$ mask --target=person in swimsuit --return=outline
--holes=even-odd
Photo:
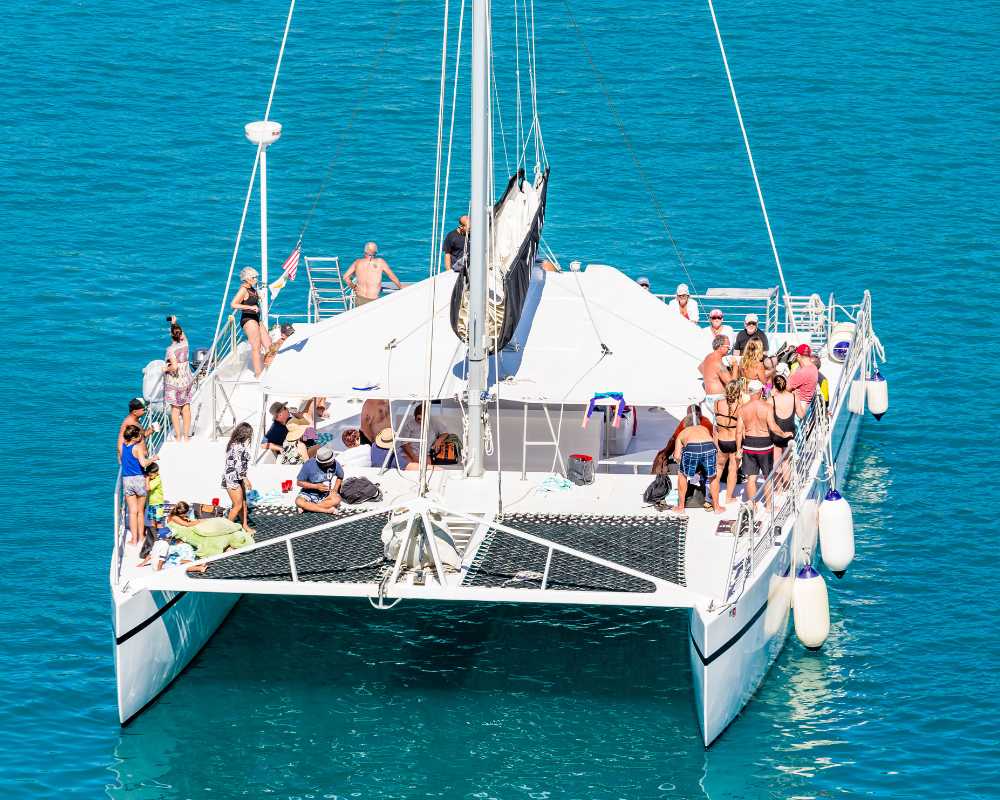
[[[710,487],[710,500],[716,513],[724,513],[724,509],[719,503],[719,477],[717,467],[717,448],[712,436],[701,423],[701,411],[698,405],[692,405],[688,407],[684,428],[677,437],[673,456],[680,466],[678,473],[678,504],[673,510],[677,513],[685,513],[685,499],[689,480],[696,475],[700,466],[704,468]],[[707,493],[705,501],[709,500]]]
[[[775,447],[782,451],[788,446],[788,442],[794,438],[795,432],[795,416],[801,416],[800,409],[793,392],[789,391],[787,385],[787,378],[781,374],[775,374],[773,382],[774,389],[771,398],[772,413],[775,425],[782,432],[778,434],[773,434],[771,438]]]
[[[191,372],[188,341],[180,325],[175,321],[170,325],[171,343],[166,352],[164,372],[164,397],[166,404],[170,406],[175,442],[189,442],[191,437],[191,415],[190,406],[194,385],[194,377]]]
[[[350,287],[354,293],[355,305],[360,306],[375,300],[380,296],[382,289],[382,277],[385,273],[398,289],[402,289],[402,285],[385,260],[379,256],[376,242],[367,242],[364,248],[364,256],[355,260],[344,275],[343,279]]]
[[[702,376],[706,397],[704,403],[704,411],[710,419],[714,416],[716,401],[724,396],[727,383],[736,377],[736,372],[728,366],[729,362],[728,352],[731,342],[723,335],[716,335],[712,342],[713,351],[699,364],[699,371]]]
[[[272,343],[267,328],[266,321],[261,320],[260,300],[257,287],[258,275],[256,270],[251,267],[247,267],[240,271],[241,285],[231,304],[233,309],[241,312],[239,323],[245,334],[250,347],[253,368],[256,378],[260,377],[263,371],[262,353],[270,349]]]
[[[738,367],[738,374],[746,388],[752,380],[757,380],[763,385],[768,383],[768,373],[764,365],[764,355],[763,346],[760,339],[750,339],[741,355]]]
[[[719,468],[720,478],[724,473],[727,490],[727,500],[723,502],[720,489],[720,503],[724,506],[735,499],[743,435],[743,424],[739,415],[740,397],[740,383],[733,379],[725,385],[725,397],[715,401],[715,420],[714,439],[719,452]]]
[[[773,468],[773,450],[772,435],[782,433],[775,424],[771,406],[762,398],[763,384],[754,378],[747,387],[750,397],[749,401],[741,407],[739,413],[745,432],[742,441],[742,468],[747,477],[747,498],[754,499],[757,492],[757,475],[766,481]],[[771,493],[770,484],[765,483],[765,498],[769,503]]]

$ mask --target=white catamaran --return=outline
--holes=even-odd
[[[382,489],[379,498],[329,514],[299,513],[289,490],[301,467],[258,447],[248,474],[260,498],[251,511],[255,542],[202,560],[206,571],[140,566],[139,546],[129,544],[121,477],[114,498],[114,545],[110,568],[119,712],[123,723],[141,713],[199,652],[243,593],[366,599],[378,610],[406,601],[579,604],[689,609],[690,659],[698,719],[706,746],[719,736],[754,693],[786,640],[793,599],[796,630],[806,646],[820,647],[830,627],[825,582],[816,570],[820,549],[829,569],[842,575],[855,552],[850,509],[836,491],[848,469],[867,404],[880,417],[888,398],[875,361],[884,356],[873,330],[870,295],[847,307],[829,296],[789,294],[771,236],[780,286],[757,288],[712,288],[697,297],[734,315],[756,313],[773,351],[810,344],[830,385],[827,402],[818,391],[777,468],[753,497],[738,494],[721,515],[696,505],[682,515],[643,500],[654,458],[671,437],[689,405],[706,399],[698,367],[711,348],[711,335],[611,265],[572,263],[563,271],[553,255],[540,256],[549,174],[534,100],[533,37],[528,39],[532,105],[529,130],[538,154],[531,179],[520,166],[494,203],[490,0],[472,0],[471,223],[466,271],[443,270],[439,254],[448,177],[441,178],[446,63],[442,61],[435,219],[429,277],[356,308],[335,258],[303,257],[310,284],[306,311],[259,380],[254,377],[248,346],[233,316],[219,326],[211,349],[195,364],[194,437],[178,443],[167,434],[161,396],[150,390],[150,416],[164,425],[148,442],[158,454],[167,503],[209,504],[219,494],[227,438],[238,423],[249,422],[260,442],[272,402],[301,403],[323,397],[324,413],[313,420],[319,442],[339,441],[342,430],[358,427],[365,401],[387,401],[395,442],[420,448],[419,469],[403,470],[391,447],[376,466],[348,467],[348,477],[366,477]],[[247,201],[258,173],[261,214],[261,318],[273,327],[289,319],[267,312],[267,153],[282,131],[267,115],[245,131],[258,150]],[[455,433],[461,442],[459,463],[427,467],[432,428]],[[403,434],[415,407],[424,409],[419,436]]]

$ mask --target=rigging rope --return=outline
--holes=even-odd
[[[217,348],[219,333],[233,274],[238,257],[239,249],[258,168],[262,149],[260,144],[257,149],[251,175],[246,194],[230,265],[209,353],[214,354]],[[270,88],[264,114],[263,120],[268,121],[272,105],[292,19],[296,0],[291,0],[288,11]]]
[[[653,190],[647,175],[632,144],[615,103],[608,89],[603,75],[597,65],[577,23],[567,0],[563,0],[569,20],[601,89],[611,112],[612,116],[640,177],[642,184],[667,235],[676,257],[687,278],[688,285],[698,294],[697,286],[689,271],[667,221],[666,215]]]
[[[328,165],[326,171],[299,233],[299,241],[303,239],[314,215],[319,202],[326,188],[338,161],[343,144],[353,129],[355,123],[361,111],[365,106],[365,101],[369,90],[379,72],[381,62],[396,34],[402,14],[402,9],[405,4],[399,3],[396,8],[388,34],[383,38],[381,47],[372,63],[366,80],[361,91],[361,99],[353,110],[346,126],[337,141],[333,156]]]
[[[710,12],[725,71],[747,155],[774,259],[781,283],[786,304],[787,316],[791,323],[793,333],[797,333],[795,316],[791,311],[789,303],[789,293],[768,215],[765,202],[748,138],[721,34],[712,0],[707,0],[708,7]]]
[[[461,58],[462,37],[464,26],[464,20],[466,1],[462,0],[460,12],[452,93],[452,101],[446,164],[441,211],[441,219],[447,219],[447,205],[450,182],[450,177],[453,148],[453,142],[456,112],[458,81]],[[442,227],[441,240],[437,242],[437,265],[436,272],[440,272],[443,259],[442,249],[444,236]]]

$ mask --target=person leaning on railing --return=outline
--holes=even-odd
[[[116,447],[118,462],[121,463],[122,453],[122,446],[125,440],[124,433],[128,426],[133,425],[139,428],[143,439],[147,438],[153,432],[158,429],[158,425],[154,424],[149,427],[144,427],[141,421],[147,410],[147,403],[141,398],[136,397],[129,401],[129,412],[122,422],[120,426]]]

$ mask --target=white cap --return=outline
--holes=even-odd
[[[751,322],[755,322],[755,323],[759,322],[758,317],[755,313],[748,313],[745,317],[744,322],[745,324]]]
[[[688,285],[683,283],[678,285],[676,291],[676,295],[688,295],[690,294]]]
[[[790,369],[787,363],[783,362],[779,362],[775,368],[775,375],[781,375],[787,378],[790,374]]]
[[[750,394],[754,394],[761,391],[764,387],[763,383],[756,379],[754,379],[749,382],[748,386],[748,390]]]
[[[649,277],[641,276],[636,279],[637,283],[648,288],[650,285]]]

